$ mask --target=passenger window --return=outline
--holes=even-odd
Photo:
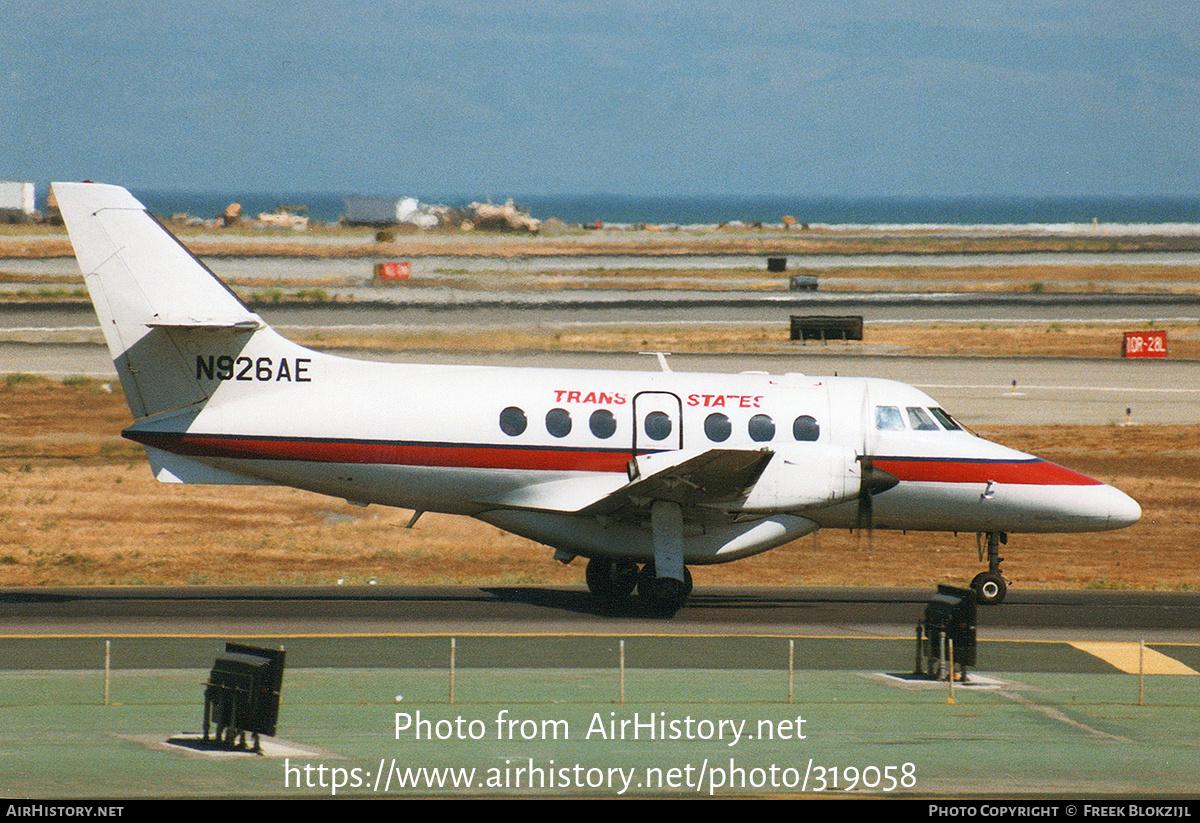
[[[617,425],[616,420],[612,412],[606,409],[598,409],[592,413],[589,419],[589,426],[592,433],[597,437],[602,439],[606,439],[610,437],[615,433]]]
[[[894,406],[876,406],[876,428],[879,430],[904,430],[905,426],[899,408]]]
[[[759,442],[766,442],[772,440],[775,434],[775,424],[770,416],[763,414],[759,414],[751,417],[748,423],[748,432],[752,440]]]
[[[730,419],[725,415],[721,413],[712,413],[705,419],[704,426],[705,433],[709,440],[715,442],[724,442],[730,437],[732,430]]]
[[[913,430],[920,431],[938,431],[938,426],[924,409],[919,407],[907,407],[907,411],[910,425]]]
[[[500,428],[506,435],[513,436],[517,436],[523,433],[527,427],[527,420],[525,412],[520,407],[507,407],[500,413],[499,422]]]
[[[796,441],[818,441],[820,434],[820,428],[818,422],[811,416],[807,415],[803,415],[796,418],[793,424],[793,436]]]
[[[665,439],[671,434],[672,428],[672,421],[669,415],[660,411],[654,411],[645,416],[644,423],[644,430],[647,436],[656,441],[660,441]]]
[[[545,418],[547,431],[552,435],[559,438],[567,436],[570,432],[572,428],[572,423],[570,414],[567,410],[560,408],[550,409]]]

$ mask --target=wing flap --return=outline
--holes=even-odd
[[[501,507],[597,515],[612,514],[629,506],[640,506],[652,500],[670,500],[685,505],[711,505],[740,499],[754,485],[773,456],[770,450],[711,449],[701,452],[669,452],[639,456],[633,463],[637,475],[632,481],[618,474],[604,473],[561,479],[519,487],[478,502]]]
[[[606,497],[584,508],[582,514],[610,514],[621,508],[640,501],[669,500],[684,505],[710,505],[734,501],[744,496],[760,477],[773,456],[772,450],[709,449],[699,453],[673,452],[638,456],[635,461],[638,477]]]

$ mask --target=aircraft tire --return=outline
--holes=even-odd
[[[599,599],[609,602],[616,602],[628,598],[633,592],[638,582],[639,574],[637,565],[631,561],[623,560],[613,560],[606,558],[593,558],[588,561],[585,572],[585,579],[590,592]]]
[[[646,601],[653,612],[665,614],[673,614],[683,606],[687,599],[691,589],[688,581],[681,581],[666,577],[660,578],[653,575],[653,568],[651,565],[651,573],[647,574],[644,568],[638,580],[638,592]]]
[[[982,572],[974,577],[969,586],[975,591],[978,604],[986,605],[998,605],[1003,602],[1007,591],[1007,586],[1003,578],[1000,574],[992,572]]]

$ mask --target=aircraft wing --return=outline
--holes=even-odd
[[[636,459],[639,477],[602,499],[586,507],[582,512],[588,514],[610,514],[628,504],[642,501],[667,500],[684,505],[698,505],[728,502],[743,496],[761,475],[773,456],[771,450],[711,449],[677,462],[675,453],[643,455]]]
[[[610,474],[587,478],[562,480],[523,487],[487,501],[498,505],[569,512],[590,515],[611,515],[628,506],[640,507],[655,500],[668,500],[685,505],[717,504],[738,499],[757,481],[773,456],[771,450],[710,449],[702,452],[669,452],[641,455],[634,462],[638,474],[632,481]]]

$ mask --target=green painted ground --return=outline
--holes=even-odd
[[[1058,643],[984,643],[979,654],[994,687],[958,688],[951,706],[945,686],[906,683],[875,674],[911,669],[911,645],[898,641],[797,641],[794,705],[787,704],[786,640],[743,639],[684,647],[674,638],[631,638],[626,645],[625,703],[621,703],[614,641],[602,638],[464,638],[456,643],[455,703],[451,705],[445,638],[424,639],[413,648],[395,639],[290,640],[278,737],[268,741],[268,756],[203,754],[163,744],[171,734],[200,731],[204,679],[220,644],[214,640],[115,640],[109,706],[103,705],[103,673],[94,667],[66,663],[72,653],[93,661],[97,640],[57,640],[43,645],[42,662],[58,661],[59,669],[35,668],[29,649],[6,640],[0,665],[0,796],[17,797],[332,796],[387,794],[577,795],[794,794],[845,789],[909,795],[1195,796],[1200,790],[1200,677],[1146,677],[1144,706],[1138,706],[1138,680]],[[377,655],[381,641],[400,659],[413,655],[425,662],[365,668],[364,654]],[[557,660],[533,667],[527,657],[539,648]],[[1179,658],[1193,647],[1158,647]],[[185,655],[205,659],[182,668]]]

